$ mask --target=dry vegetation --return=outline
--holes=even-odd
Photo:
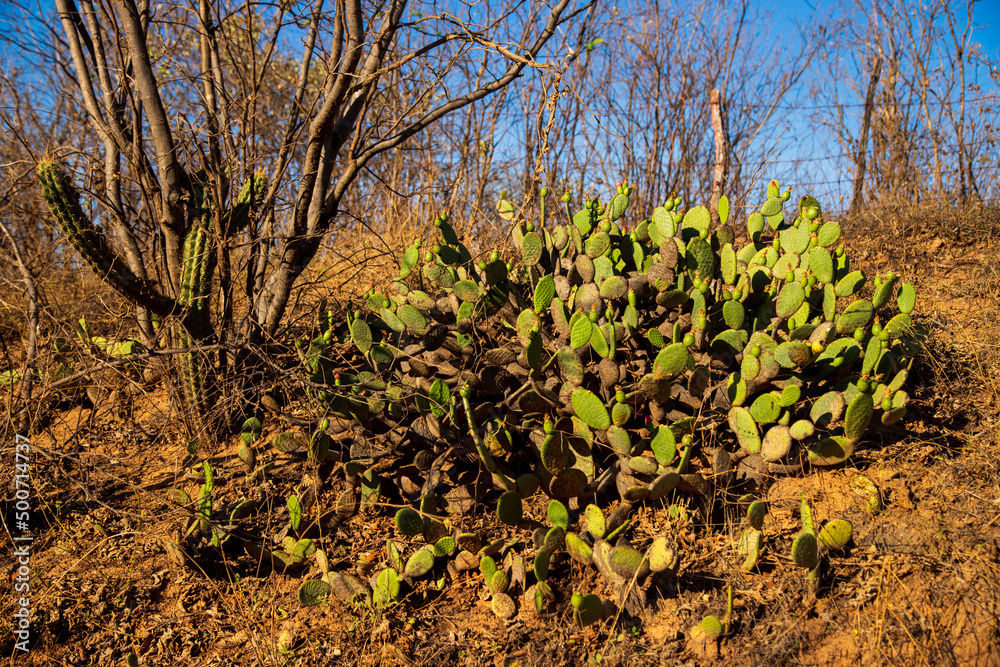
[[[10,3],[0,61],[0,188],[0,475],[4,523],[0,559],[10,580],[17,572],[15,434],[31,442],[31,652],[16,649],[14,595],[0,595],[0,654],[23,665],[124,665],[130,653],[143,665],[263,665],[1000,665],[1000,208],[1000,131],[995,125],[997,68],[975,44],[973,2],[938,0],[911,12],[911,2],[845,3],[838,17],[813,16],[808,29],[777,40],[772,19],[742,0],[616,12],[591,3],[482,3],[484,15],[418,13],[399,0],[385,13],[353,1],[279,3],[284,21],[273,20],[274,5],[214,0],[157,3],[152,24],[127,24],[120,10],[133,0],[56,0],[75,22],[34,15],[28,3]],[[245,553],[201,547],[174,561],[166,545],[191,516],[170,499],[175,488],[197,495],[203,461],[214,471],[218,507],[260,493],[258,533],[272,539],[288,523],[287,496],[303,479],[302,461],[270,447],[289,419],[317,423],[323,412],[306,397],[293,341],[313,338],[321,310],[345,311],[369,289],[391,283],[404,249],[416,238],[432,239],[434,215],[447,208],[477,258],[494,249],[515,261],[508,231],[495,223],[495,202],[504,187],[533,214],[540,184],[576,197],[603,195],[623,175],[638,183],[632,210],[646,211],[675,191],[694,204],[709,200],[717,174],[736,209],[757,203],[762,178],[795,179],[826,158],[855,180],[821,184],[843,196],[845,240],[855,266],[870,274],[896,270],[918,288],[916,322],[928,334],[908,382],[909,413],[901,424],[870,429],[857,453],[843,466],[770,481],[763,561],[747,574],[733,546],[743,518],[733,499],[717,491],[704,503],[685,497],[637,506],[632,527],[639,540],[668,531],[682,548],[679,576],[650,595],[650,608],[578,629],[564,598],[553,615],[539,616],[528,601],[510,622],[493,615],[479,572],[464,573],[441,590],[419,580],[403,601],[382,610],[330,600],[308,608],[298,603],[298,585],[321,571],[316,563],[286,574]],[[201,212],[170,206],[172,194],[187,202],[201,187],[225,207],[233,205],[241,180],[261,171],[269,180],[246,228],[218,242],[219,267],[212,285],[212,329],[196,340],[218,369],[218,398],[211,411],[198,412],[180,386],[175,360],[189,347],[178,318],[183,234]],[[81,260],[45,206],[34,175],[44,153],[63,161],[111,244],[178,306],[154,329],[155,309],[103,281]],[[332,568],[366,578],[383,567],[399,495],[391,492],[315,539]],[[829,557],[815,597],[790,559],[801,493],[809,497],[819,520],[843,516],[855,525],[850,547]],[[238,428],[265,391],[286,398],[282,417],[265,419],[256,462],[276,464],[264,484],[251,483],[238,457]],[[96,336],[174,351],[142,369],[91,351],[77,341],[81,317]],[[502,525],[491,497],[450,521],[463,528],[530,543],[530,532]],[[552,579],[560,591],[609,592],[595,571],[554,560]],[[717,645],[691,642],[691,626],[709,613],[722,617],[731,586],[735,607],[730,631]],[[727,159],[717,163],[706,102],[712,88],[722,90],[720,123]],[[870,512],[849,484],[856,474],[875,481],[884,507]],[[341,463],[319,490],[318,506],[334,506],[346,486]],[[821,156],[810,158],[808,142],[771,129],[801,125],[806,110]],[[541,520],[548,499],[539,493],[525,503],[525,515]],[[549,11],[559,30],[537,43]],[[156,96],[170,113],[152,130]],[[137,83],[132,67],[148,67],[154,83]],[[375,61],[339,56],[355,44]],[[321,173],[320,184],[301,188],[303,173]],[[150,45],[131,59],[137,35]]]
[[[18,664],[123,664],[124,654],[138,654],[141,665],[189,664],[327,665],[763,664],[994,665],[1000,658],[997,490],[1000,489],[1000,335],[993,323],[1000,316],[1000,273],[995,259],[1000,220],[994,212],[967,212],[961,240],[929,227],[923,219],[884,219],[872,234],[869,218],[849,225],[848,244],[865,271],[904,267],[923,303],[917,318],[929,331],[926,354],[917,361],[913,409],[903,425],[877,430],[846,467],[775,481],[768,495],[767,554],[757,572],[745,574],[740,569],[733,536],[738,532],[738,516],[719,498],[705,516],[693,507],[689,520],[669,519],[664,505],[650,504],[638,511],[634,531],[661,532],[668,523],[683,545],[683,562],[676,584],[664,588],[646,615],[624,615],[579,631],[565,613],[542,619],[526,608],[512,622],[498,620],[481,597],[479,575],[464,577],[440,593],[420,584],[403,602],[382,612],[350,607],[336,600],[303,609],[295,599],[304,572],[288,575],[260,568],[250,557],[221,560],[209,550],[183,568],[170,564],[161,542],[184,515],[166,501],[168,490],[185,483],[186,450],[182,424],[172,416],[161,384],[137,390],[128,409],[79,396],[52,403],[40,415],[34,436],[33,650],[25,657],[15,653],[9,633],[2,646]],[[823,586],[814,600],[806,594],[802,572],[789,562],[799,494],[809,495],[818,517],[846,516],[856,526],[853,545],[829,560]],[[392,506],[369,507],[320,541],[335,568],[370,573],[382,557],[386,538],[395,537]],[[721,642],[717,655],[694,650],[686,641],[690,624],[708,613],[722,614],[728,585],[736,597],[732,634]],[[197,454],[212,462],[223,498],[237,497],[246,481],[234,453],[239,438],[203,445]],[[67,303],[67,312],[91,316],[95,328],[113,324],[118,312],[114,297],[105,293],[104,306],[74,313],[68,305],[85,289],[96,297],[103,291],[95,284],[45,287],[47,292]],[[885,510],[873,515],[847,484],[855,473],[875,479],[885,501]],[[498,523],[491,511],[454,517],[456,525],[522,539],[530,538]],[[602,589],[593,572],[562,563],[554,574],[564,588]],[[293,469],[280,465],[272,482],[278,502],[298,479]],[[528,503],[527,514],[544,517],[545,501]],[[10,598],[3,599],[2,619],[14,613]],[[281,424],[266,424],[265,442]]]

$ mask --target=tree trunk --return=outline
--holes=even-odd
[[[870,80],[867,92],[861,131],[858,142],[858,148],[855,161],[856,169],[853,186],[853,192],[850,215],[854,216],[859,213],[862,203],[862,193],[866,167],[867,146],[875,95],[882,68],[882,60],[879,56],[875,63]]]

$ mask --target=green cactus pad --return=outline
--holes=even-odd
[[[658,379],[671,380],[687,369],[689,364],[692,360],[691,355],[686,346],[681,343],[673,343],[663,348],[657,355],[654,361],[653,368],[653,374]]]
[[[912,284],[904,283],[900,288],[897,295],[897,305],[901,313],[908,314],[912,312],[915,306],[916,300],[916,292]]]
[[[831,370],[835,368],[849,366],[860,356],[861,348],[859,344],[851,338],[845,337],[834,341],[815,359],[815,366],[820,369]]]
[[[632,446],[631,437],[626,429],[620,427],[612,424],[607,430],[606,437],[607,441],[618,455],[622,457],[626,457],[630,455],[632,451]]]
[[[533,311],[529,309],[524,309],[518,316],[516,322],[516,330],[520,341],[523,346],[527,346],[530,340],[532,328],[541,325],[541,321],[538,315]]]
[[[866,347],[861,372],[862,376],[869,376],[876,366],[883,349],[883,342],[877,337],[874,336],[870,338]]]
[[[457,545],[455,538],[450,535],[446,535],[434,543],[432,550],[435,558],[444,558],[453,554]]]
[[[795,565],[807,569],[812,570],[818,565],[819,559],[819,547],[817,538],[812,532],[804,531],[799,533],[793,541],[792,550],[792,559]]]
[[[417,334],[421,334],[426,333],[428,327],[426,318],[419,310],[408,304],[402,304],[397,308],[396,313],[397,317],[402,321],[410,332]]]
[[[548,309],[555,295],[555,282],[552,275],[547,274],[540,279],[536,285],[533,298],[534,312],[540,314]]]
[[[676,439],[672,430],[662,425],[657,427],[650,442],[650,447],[659,465],[668,466],[674,461],[677,452],[676,443]]]
[[[604,607],[600,597],[594,594],[590,594],[584,595],[574,594],[572,600],[574,622],[580,627],[585,627],[593,624],[601,620],[604,614]]]
[[[819,246],[828,248],[836,244],[841,239],[841,228],[839,224],[835,222],[826,222],[821,224],[817,232],[818,242]]]
[[[834,266],[832,257],[827,249],[821,246],[816,246],[810,253],[809,268],[819,282],[828,284],[832,282],[834,277]]]
[[[701,622],[692,628],[691,635],[693,640],[704,643],[717,641],[723,632],[723,626],[717,617],[709,615],[703,618]]]
[[[571,455],[566,442],[565,436],[560,432],[555,432],[545,436],[539,448],[539,457],[542,463],[549,472],[556,475],[571,464]]]
[[[815,426],[811,420],[801,419],[790,425],[790,434],[793,439],[798,440],[804,440],[812,437],[815,433]]]
[[[604,231],[597,230],[588,237],[585,243],[585,253],[592,259],[602,256],[607,251],[610,246],[610,237]]]
[[[648,499],[655,500],[661,498],[675,489],[681,483],[681,476],[676,472],[672,470],[671,469],[659,476],[648,485]]]
[[[299,587],[297,595],[299,603],[305,607],[314,606],[323,602],[330,593],[331,589],[330,585],[324,580],[309,580],[303,582]]]
[[[604,358],[608,358],[611,351],[610,343],[602,326],[593,326],[591,330],[591,337],[590,341],[591,347],[597,354]]]
[[[515,210],[513,205],[509,200],[501,198],[497,203],[497,213],[502,220],[509,221],[513,220],[515,215]]]
[[[782,368],[791,369],[800,368],[808,365],[813,358],[811,346],[802,340],[791,340],[780,344],[776,349],[774,353],[774,358]]]
[[[379,573],[374,583],[372,598],[372,603],[379,608],[384,607],[399,600],[400,598],[401,585],[398,577],[398,573],[391,567]]]
[[[784,408],[787,408],[795,405],[800,399],[802,392],[801,388],[798,385],[790,384],[783,389],[779,397],[779,405]]]
[[[510,581],[509,575],[503,570],[499,570],[491,576],[487,583],[492,594],[500,594],[505,593],[508,588]]]
[[[828,522],[820,531],[818,538],[820,544],[824,549],[831,550],[838,550],[843,548],[850,542],[853,532],[853,525],[844,519],[836,519]]]
[[[667,538],[663,536],[658,536],[651,544],[648,551],[649,567],[653,572],[676,571],[679,562],[679,558],[677,552],[669,546]]]
[[[427,293],[420,290],[409,290],[406,294],[406,300],[409,304],[422,311],[425,312],[429,311],[436,307],[436,301],[429,295]]]
[[[590,504],[585,508],[581,527],[593,537],[596,539],[604,539],[607,529],[606,519],[600,508],[593,504]]]
[[[776,425],[768,430],[764,437],[761,447],[760,454],[764,461],[769,462],[776,462],[780,461],[786,457],[791,449],[792,441],[791,431],[788,427],[781,425]]]
[[[836,296],[842,298],[851,296],[857,293],[864,285],[866,278],[862,271],[852,271],[838,281],[835,288]]]
[[[559,365],[561,375],[565,381],[577,386],[582,385],[584,381],[585,375],[584,366],[578,354],[571,348],[567,347],[560,349],[557,353],[557,361]]]
[[[631,420],[633,414],[630,405],[623,403],[617,403],[612,407],[611,418],[614,426],[623,427]]]
[[[786,319],[792,316],[802,306],[802,302],[805,298],[805,292],[798,283],[789,283],[782,287],[778,296],[778,300],[775,305],[777,310],[778,316]]]
[[[772,393],[759,395],[750,408],[750,414],[757,424],[763,425],[777,421],[781,413],[781,405],[778,396]]]
[[[751,502],[747,509],[747,515],[750,525],[754,528],[759,531],[763,530],[764,521],[767,513],[767,506],[765,502],[761,500],[756,500]]]
[[[577,312],[572,317],[569,324],[570,328],[570,345],[573,349],[577,350],[581,349],[590,343],[593,325],[587,315],[582,312]]]
[[[628,281],[622,276],[618,275],[614,275],[605,280],[600,287],[600,293],[603,298],[612,300],[621,299],[625,297],[628,291]]]
[[[643,554],[632,547],[623,545],[614,547],[611,551],[609,557],[609,562],[612,570],[618,575],[627,579],[633,579],[640,572],[643,567]]]
[[[751,414],[749,410],[741,407],[735,407],[730,410],[728,420],[730,428],[737,436],[739,442],[742,449],[754,454],[760,452],[761,446],[762,445],[757,422]]]
[[[853,454],[854,445],[848,438],[841,436],[832,436],[821,440],[809,446],[807,452],[812,464],[818,466],[834,466],[844,462]]]
[[[414,578],[422,577],[432,569],[434,564],[434,556],[432,552],[426,549],[420,549],[410,556],[407,562],[404,572],[407,577]]]
[[[729,328],[734,330],[739,329],[743,326],[745,315],[745,311],[743,305],[739,302],[734,300],[724,301],[723,308],[723,318],[726,324]]]
[[[564,538],[565,546],[567,551],[573,559],[585,566],[590,564],[592,559],[593,553],[592,547],[575,533],[567,532]]]
[[[731,243],[727,243],[722,248],[720,252],[720,269],[723,280],[726,285],[734,285],[736,281],[739,268],[735,250]]]
[[[848,334],[853,333],[856,329],[867,327],[874,314],[874,309],[870,301],[862,300],[857,300],[849,305],[837,318],[836,323],[837,330],[839,334]]]
[[[658,466],[657,462],[654,459],[642,456],[634,456],[628,459],[628,465],[634,473],[641,475],[651,476],[656,473]]]
[[[482,290],[478,284],[471,280],[461,280],[454,283],[453,290],[455,295],[462,301],[472,303],[476,302],[482,295]]]
[[[542,581],[546,580],[548,576],[550,556],[548,551],[541,549],[535,556],[533,564],[533,571],[535,576],[538,581]]]
[[[892,405],[891,409],[884,412],[881,418],[883,425],[891,425],[897,422],[905,416],[907,410],[908,396],[904,391],[896,391],[892,398]]]
[[[895,316],[887,323],[883,329],[890,339],[896,339],[902,336],[912,328],[912,321],[909,315],[905,313],[900,313]]]
[[[506,491],[500,496],[497,506],[497,514],[500,520],[506,525],[515,526],[521,523],[523,515],[522,497],[515,491]]]
[[[753,212],[747,219],[747,226],[748,234],[752,241],[759,242],[765,225],[765,220],[762,214],[758,212]]]
[[[769,196],[765,203],[761,207],[760,211],[761,215],[768,217],[782,213],[783,204],[782,200],[778,197]]]
[[[547,509],[547,513],[550,523],[554,526],[559,526],[568,531],[569,523],[569,515],[566,506],[561,502],[557,500],[551,500],[548,505]]]
[[[779,257],[772,268],[772,274],[774,278],[784,281],[798,267],[799,261],[799,256],[793,253],[789,253]]]
[[[484,579],[488,585],[498,571],[498,568],[495,559],[488,555],[483,555],[480,560],[480,569]]]
[[[748,354],[745,354],[741,362],[740,377],[745,382],[751,382],[757,377],[761,369],[761,365],[758,358]],[[733,405],[738,405],[734,401]]]
[[[261,436],[262,430],[262,423],[257,417],[251,417],[244,422],[242,426],[240,436],[241,440],[245,446],[249,446]]]
[[[884,306],[890,299],[898,281],[898,277],[894,276],[890,279],[886,279],[876,288],[872,297],[872,304],[876,310]]]
[[[857,441],[863,434],[869,424],[875,407],[871,395],[859,393],[851,402],[847,407],[844,420],[845,424],[844,429],[844,433],[847,438],[852,441]]]
[[[710,244],[705,240],[699,237],[695,237],[688,243],[687,248],[688,267],[692,274],[696,273],[703,278],[708,279],[714,276],[715,266],[715,256]],[[684,220],[687,222],[687,215]]]
[[[529,232],[523,235],[521,243],[521,248],[522,260],[526,266],[533,266],[539,262],[545,249],[545,245],[540,235],[536,232]]]
[[[591,428],[597,430],[605,430],[612,424],[606,408],[601,400],[587,389],[576,389],[572,394],[571,401],[575,414]]]
[[[542,548],[550,553],[553,553],[558,550],[561,549],[564,543],[565,532],[560,526],[554,526],[548,530],[544,538]]]

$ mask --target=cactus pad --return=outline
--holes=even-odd
[[[597,430],[607,430],[611,424],[610,417],[604,404],[599,398],[587,389],[578,389],[573,391],[571,400],[574,411],[579,418],[591,428]]]
[[[506,491],[500,496],[497,506],[497,514],[501,521],[506,525],[515,526],[521,523],[523,517],[522,500],[520,495],[515,491]]]
[[[505,593],[495,593],[491,602],[491,609],[497,617],[506,620],[510,620],[516,615],[517,611],[516,605],[513,599]]]
[[[600,597],[594,594],[588,594],[584,595],[574,594],[572,597],[573,615],[575,623],[582,628],[602,620],[604,613],[604,607]]]
[[[848,521],[841,519],[835,519],[825,524],[819,533],[818,538],[820,544],[824,549],[831,550],[837,550],[841,549],[847,545],[851,538],[853,533],[853,526]]]
[[[801,567],[811,570],[817,566],[819,561],[819,547],[817,538],[812,532],[804,531],[797,535],[793,542],[792,549],[792,559],[795,565]]]

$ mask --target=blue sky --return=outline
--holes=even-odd
[[[835,206],[849,187],[850,165],[827,156],[841,152],[841,148],[817,127],[806,110],[788,116],[788,129],[776,151],[771,154],[776,161],[765,170],[763,178],[776,177],[784,183],[796,185],[799,193],[809,184],[815,195]],[[806,24],[817,15],[838,16],[845,4],[844,0],[815,0],[794,0],[783,2],[776,0],[761,0],[759,7],[760,13],[773,12],[776,22],[773,35],[780,39]],[[973,39],[981,44],[981,50],[986,59],[1000,64],[1000,0],[981,0],[975,6],[975,22],[977,27]],[[0,28],[10,30],[10,24],[4,25],[11,17],[11,3],[0,0]],[[987,76],[980,79],[984,94],[999,95],[995,83]],[[809,159],[804,166],[793,172],[792,161],[803,158]],[[41,7],[52,7],[52,0],[38,0]],[[5,54],[0,51],[0,61],[14,55],[9,51]],[[836,76],[836,72],[818,72],[818,76]]]

